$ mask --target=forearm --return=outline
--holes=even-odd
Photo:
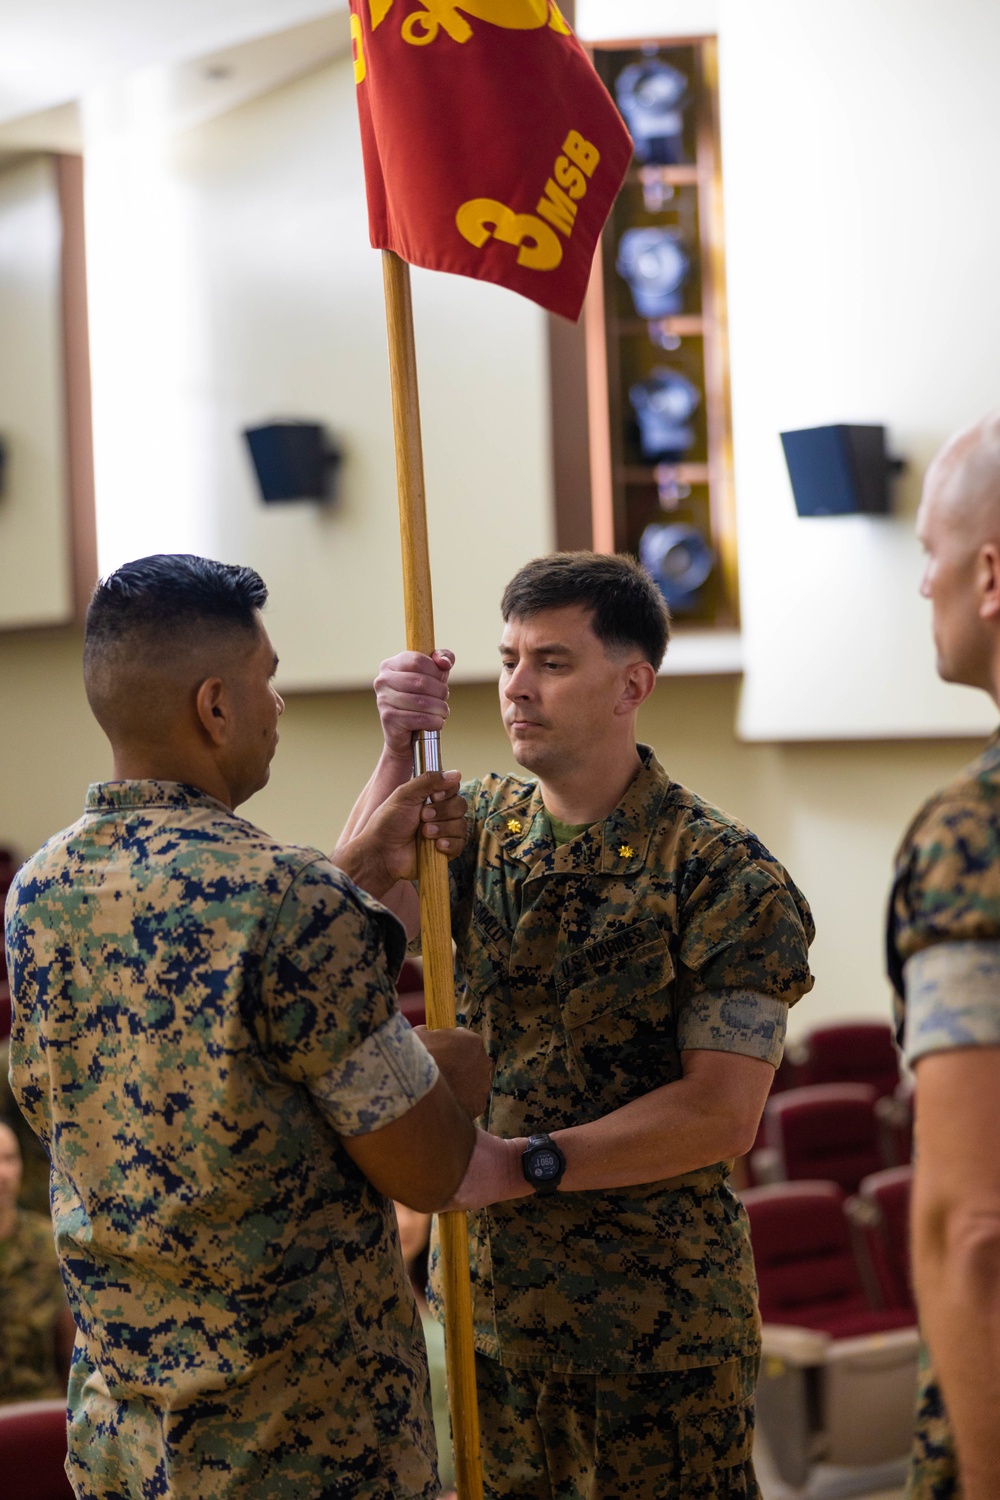
[[[384,746],[379,760],[373,773],[354,805],[338,841],[338,849],[363,831],[373,813],[381,806],[389,795],[413,775],[412,758],[395,755]]]
[[[416,840],[426,839],[450,859],[460,853],[466,838],[465,802],[459,795],[459,772],[427,772],[418,777],[402,774],[403,763],[385,751],[376,771],[355,807],[331,859],[363,889],[381,901],[400,918],[411,938],[419,929],[419,909],[412,882],[416,875]]]
[[[752,1142],[773,1072],[772,1066],[755,1058],[699,1051],[684,1054],[685,1075],[590,1123],[558,1130],[554,1120],[549,1131],[566,1158],[566,1169],[560,1185],[560,1192],[613,1190],[679,1176],[743,1153]],[[521,1174],[520,1159],[528,1141],[522,1138],[505,1140],[489,1137],[480,1141],[455,1202],[456,1207],[478,1207],[523,1195],[531,1190]]]
[[[695,1080],[685,1077],[653,1091],[588,1124],[551,1132],[566,1157],[567,1165],[561,1186],[563,1191],[611,1190],[679,1176],[741,1153],[746,1144],[726,1102],[704,1091]]]
[[[914,1209],[914,1276],[922,1324],[956,1438],[964,1500],[994,1500],[1000,1493],[1000,1204],[961,1205],[923,1189],[918,1161]]]
[[[357,887],[385,904],[390,893],[400,884],[388,871],[376,845],[361,833],[346,841],[343,836],[330,857],[332,863],[347,874]]]

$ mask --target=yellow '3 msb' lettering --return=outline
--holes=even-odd
[[[491,238],[518,248],[517,263],[529,269],[549,271],[561,264],[563,249],[558,235],[569,238],[575,225],[579,201],[585,196],[590,179],[600,161],[600,151],[577,131],[569,131],[534,214],[519,213],[493,198],[478,198],[463,203],[456,214],[456,225],[463,237],[479,249]]]
[[[530,214],[518,214],[499,201],[481,197],[462,204],[456,215],[456,224],[463,237],[477,248],[481,248],[491,238],[518,248],[518,265],[537,270],[550,270],[558,266],[562,258],[562,248],[554,231],[542,220]]]

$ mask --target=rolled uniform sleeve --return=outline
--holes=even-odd
[[[910,830],[899,856],[891,909],[891,939],[901,965],[906,1000],[903,1045],[908,1064],[928,1054],[963,1047],[1000,1045],[1000,826],[995,805],[984,800],[973,784],[969,791],[946,793],[927,807]]]
[[[704,1050],[728,1052],[755,1058],[769,1063],[776,1069],[781,1061],[787,1024],[787,1001],[747,990],[736,990],[720,993],[696,990],[685,996],[679,1009],[677,1024],[678,1046],[680,1050]]]
[[[907,998],[904,1050],[907,1063],[911,1066],[920,1058],[931,1053],[969,1047],[1000,1046],[1000,941],[969,942],[941,943],[921,950],[908,960],[903,969]]]
[[[405,935],[398,921],[326,860],[318,859],[297,873],[287,890],[266,949],[263,973],[263,1044],[269,1060],[287,1081],[306,1087],[333,1128],[342,1136],[362,1135],[389,1124],[409,1111],[433,1088],[439,1073],[434,1061],[397,1009],[395,985],[405,947]]]

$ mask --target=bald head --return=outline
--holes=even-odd
[[[15,1154],[19,1162],[21,1156],[19,1143],[15,1131],[6,1122],[0,1121],[0,1155],[6,1156]]]
[[[1000,704],[1000,413],[994,413],[954,436],[936,456],[928,470],[917,520],[917,534],[927,556],[920,591],[931,602],[938,671],[944,680],[984,689]]]
[[[1000,412],[996,412],[958,433],[948,441],[936,456],[927,472],[922,509],[924,516],[933,508],[940,523],[968,548],[975,549],[986,543],[1000,542]]]

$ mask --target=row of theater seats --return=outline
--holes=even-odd
[[[860,1021],[818,1028],[788,1052],[767,1104],[755,1147],[743,1167],[750,1184],[739,1190],[749,1218],[764,1329],[764,1355],[758,1393],[758,1426],[778,1474],[793,1494],[805,1494],[817,1464],[869,1468],[905,1458],[911,1443],[919,1339],[910,1277],[908,1219],[911,1176],[912,1120],[909,1085],[902,1080],[890,1026]]]
[[[862,1179],[884,1168],[908,1163],[912,1153],[912,1112],[909,1082],[902,1079],[890,1026],[880,1022],[850,1022],[816,1028],[800,1043],[790,1049],[777,1072],[754,1146],[744,1166],[751,1185],[786,1180],[831,1180],[848,1193],[855,1192]]]
[[[804,1495],[818,1464],[864,1469],[904,1459],[911,1445],[919,1343],[910,1279],[906,1228],[911,1168],[902,1166],[864,1178],[856,1195],[848,1198],[834,1182],[802,1181],[746,1189],[740,1194],[749,1217],[763,1323],[763,1359],[757,1393],[758,1428],[777,1472],[792,1493]]]

